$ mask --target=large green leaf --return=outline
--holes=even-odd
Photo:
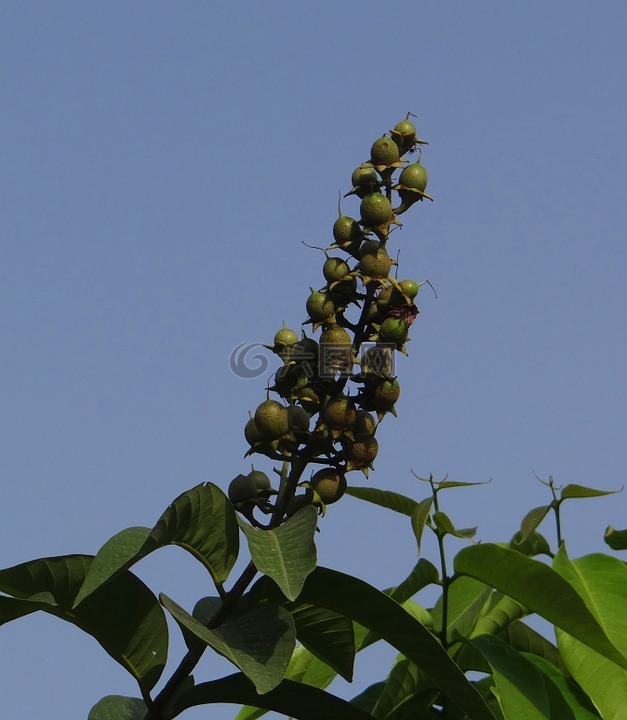
[[[475,637],[484,634],[496,634],[516,620],[527,614],[527,609],[522,605],[508,596],[498,591],[492,594],[489,601],[484,609],[477,618],[470,636]]]
[[[512,720],[575,720],[575,715],[558,688],[548,675],[544,674],[538,666],[528,660],[525,656],[494,636],[485,635],[470,641],[485,656],[491,668],[496,687],[497,696],[505,717]]]
[[[65,556],[39,559],[0,571],[0,591],[10,594],[15,598],[2,598],[0,605],[0,620],[4,622],[40,609],[74,624],[95,638],[110,655],[134,676],[142,688],[149,690],[155,685],[161,674],[167,658],[168,635],[165,617],[157,600],[148,587],[128,571],[119,574],[111,583],[102,587],[79,605],[75,605],[75,595],[83,583],[93,558],[86,555]]]
[[[347,489],[346,494],[372,503],[380,506],[411,517],[419,506],[418,502],[410,498],[392,491],[382,490],[370,487],[362,487],[349,485]]]
[[[592,614],[575,588],[551,567],[508,548],[490,544],[483,544],[464,548],[455,556],[455,573],[463,575],[468,575],[496,588],[520,603],[607,657],[622,667],[627,669],[627,658],[616,648]]]
[[[281,682],[295,646],[296,637],[294,623],[291,615],[284,607],[267,605],[250,611],[214,629],[207,628],[168,597],[162,594],[159,599],[180,625],[235,664],[253,683],[257,692],[263,694],[273,689]]]
[[[225,494],[215,485],[208,483],[197,486],[177,497],[166,510],[153,528],[134,527],[123,530],[106,542],[97,554],[75,602],[79,603],[92,592],[123,570],[127,569],[147,555],[157,549],[169,545],[178,545],[193,554],[207,569],[215,580],[220,583],[226,580],[237,558],[239,547],[239,535],[235,511]]]
[[[381,719],[386,718],[396,711],[404,704],[419,693],[434,687],[424,671],[401,655],[396,660],[391,669],[387,679],[371,712],[374,718]]]
[[[344,700],[317,688],[285,679],[275,689],[263,694],[256,693],[253,684],[243,675],[238,673],[221,679],[200,684],[180,695],[174,704],[174,712],[179,714],[189,707],[211,703],[225,703],[244,704],[260,708],[266,711],[273,711],[300,720],[371,720],[371,716]]]
[[[355,642],[353,624],[349,618],[327,609],[307,604],[299,604],[291,610],[295,622],[297,638],[309,651],[327,664],[348,681],[352,682],[355,651]]]
[[[488,719],[493,720],[493,716],[478,693],[431,632],[409,614],[397,603],[380,591],[357,578],[325,568],[317,567],[305,581],[300,600],[331,609],[351,617],[357,622],[371,630],[398,650],[426,673],[437,687],[474,720]]]
[[[88,716],[88,720],[142,720],[145,714],[147,709],[143,700],[136,698],[112,695],[102,698],[91,710]]]
[[[317,525],[317,511],[312,505],[300,510],[283,524],[272,530],[267,530],[256,528],[238,518],[241,527],[245,533],[253,562],[258,570],[274,580],[288,600],[295,600],[298,596],[307,576],[315,568],[317,559],[314,538]]]
[[[451,642],[469,633],[492,590],[485,584],[470,577],[460,576],[451,583],[448,589],[447,614],[447,640]],[[442,623],[443,598],[441,595],[431,612],[434,627],[437,633],[441,631]]]
[[[395,587],[385,591],[390,597],[401,604],[412,597],[425,587],[431,584],[437,584],[439,581],[439,571],[431,562],[421,557],[416,564],[408,577]]]
[[[535,654],[524,653],[527,660],[537,666],[541,671],[545,675],[556,685],[562,697],[570,707],[576,720],[599,720],[599,716],[595,710],[590,700],[580,688],[572,680],[568,678],[551,662]]]
[[[617,558],[602,554],[594,554],[572,561],[568,559],[565,552],[560,551],[555,558],[554,568],[575,587],[609,637],[620,651],[627,655],[627,565]],[[558,645],[565,663],[575,680],[592,699],[603,717],[619,720],[627,717],[627,672],[610,661],[607,656],[586,646],[573,637],[574,633],[557,632]]]
[[[515,620],[502,629],[498,634],[499,637],[517,650],[540,657],[553,665],[560,671],[567,671],[564,663],[556,646],[545,637],[528,626],[523,622],[519,620]]]

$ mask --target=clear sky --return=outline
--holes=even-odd
[[[12,0],[0,9],[0,394],[1,568],[40,556],[96,551],[105,540],[127,525],[152,525],[175,495],[205,480],[226,488],[232,476],[249,468],[242,430],[248,414],[263,398],[267,376],[244,381],[229,370],[229,355],[241,342],[269,342],[283,321],[298,329],[310,286],[322,286],[321,254],[300,244],[329,245],[339,189],[348,190],[351,171],[368,157],[371,143],[412,110],[428,146],[423,157],[435,201],[410,212],[393,245],[401,250],[400,276],[431,280],[439,296],[421,290],[408,357],[397,363],[402,390],[397,419],[387,417],[378,434],[381,450],[369,482],[353,472],[351,480],[423,498],[424,490],[410,472],[467,481],[493,480],[489,486],[450,493],[443,505],[459,526],[479,525],[479,538],[509,540],[527,510],[549,499],[534,476],[613,489],[623,485],[627,460],[626,308],[627,304],[626,57],[627,8],[623,2],[327,2],[66,2]],[[134,682],[91,639],[51,616],[31,616],[1,628],[0,712],[3,718],[82,718],[103,694],[136,694]],[[415,541],[404,519],[347,497],[320,522],[319,561],[384,587],[400,581],[415,563]],[[572,556],[602,549],[605,525],[627,526],[627,494],[565,506],[564,530]],[[178,549],[152,556],[136,569],[142,578],[187,607],[212,590],[204,571]],[[356,682],[337,691],[348,698],[382,675],[392,654],[375,650],[357,662]],[[206,660],[201,678],[232,669]],[[223,706],[211,717],[232,718],[237,708]]]

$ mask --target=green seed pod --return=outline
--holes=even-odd
[[[350,269],[346,261],[341,258],[335,257],[328,257],[323,266],[323,274],[326,280],[329,284],[340,281],[343,278],[350,273]]]
[[[322,418],[326,425],[336,430],[348,430],[353,426],[356,420],[357,410],[354,402],[351,398],[344,396],[340,396],[329,400],[322,413]]]
[[[310,319],[316,323],[324,321],[331,317],[335,314],[336,309],[330,295],[326,292],[316,291],[312,289],[312,291],[306,302],[306,309]]]
[[[387,277],[394,262],[385,249],[379,246],[374,252],[367,252],[363,254],[358,266],[359,270],[363,276],[380,279]]]
[[[326,505],[332,504],[338,501],[345,493],[347,486],[345,475],[332,468],[323,468],[315,473],[312,477],[310,483],[321,501]]]
[[[393,219],[393,211],[390,201],[382,193],[371,193],[363,199],[360,206],[361,218],[363,224],[367,227],[376,227],[388,224]]]
[[[256,427],[264,439],[272,440],[280,438],[288,432],[290,428],[288,411],[286,407],[274,400],[268,399],[260,404],[256,410],[254,419]]]
[[[371,155],[370,159],[372,164],[378,169],[382,166],[389,166],[397,162],[400,156],[399,149],[395,141],[391,137],[383,136],[374,142],[371,148]]]
[[[409,328],[407,322],[404,318],[389,317],[384,320],[380,327],[379,334],[382,341],[396,344],[397,347],[402,345],[407,340]]]
[[[254,480],[248,476],[238,474],[231,482],[228,489],[228,497],[233,504],[248,502],[257,499],[257,486]]]

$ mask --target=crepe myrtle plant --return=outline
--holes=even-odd
[[[169,720],[200,704],[227,703],[239,704],[238,720],[252,720],[271,710],[301,720],[435,719],[476,720],[621,717],[620,703],[627,687],[627,639],[620,619],[627,599],[627,570],[621,560],[608,556],[570,561],[561,532],[560,513],[564,500],[610,494],[579,485],[558,486],[549,479],[550,502],[529,512],[509,544],[475,544],[475,528],[458,528],[442,508],[442,492],[474,483],[417,477],[426,491],[420,500],[354,482],[371,471],[378,454],[377,427],[394,416],[401,391],[394,364],[396,353],[405,353],[419,311],[415,300],[424,281],[398,280],[395,241],[402,236],[400,216],[426,199],[427,173],[422,163],[422,141],[410,114],[372,143],[369,157],[353,170],[343,204],[354,203],[354,216],[343,214],[342,199],[330,230],[320,280],[309,289],[299,332],[282,324],[268,345],[278,360],[272,380],[244,425],[246,467],[222,489],[211,483],[200,484],[177,497],[152,527],[130,527],[111,537],[95,555],[80,554],[41,558],[0,571],[0,624],[40,610],[66,620],[94,637],[138,682],[138,697],[107,695],[90,709],[87,720]],[[355,577],[317,565],[315,539],[328,508],[348,494],[404,516],[421,556],[425,534],[432,535],[438,563],[420,557],[400,584],[382,591]],[[192,554],[208,571],[214,591],[187,610],[163,593],[157,597],[130,569],[146,555],[166,545],[178,545]],[[348,701],[326,690],[337,675],[352,681],[356,653],[381,639],[400,653],[388,673]],[[173,672],[164,679],[169,637],[166,613],[176,622],[186,647]],[[556,626],[557,644],[537,633],[524,619],[536,613]],[[217,653],[234,665],[232,674],[214,678],[210,653]],[[537,528],[552,513],[557,526],[556,547],[552,547]],[[617,550],[627,547],[627,532],[607,528],[606,543]],[[238,578],[230,579],[244,539],[248,551]],[[437,593],[429,610],[414,599],[424,590]],[[451,571],[449,541],[472,543],[456,553]],[[253,464],[261,460],[273,465],[270,475]]]

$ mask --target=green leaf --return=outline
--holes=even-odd
[[[178,714],[191,707],[209,703],[225,703],[244,704],[261,708],[265,711],[273,711],[300,720],[367,720],[372,720],[371,716],[344,700],[317,688],[285,679],[274,689],[264,694],[256,693],[254,687],[246,677],[239,673],[221,679],[200,684],[182,694],[174,704],[174,711]]]
[[[390,491],[377,489],[370,487],[349,486],[346,491],[347,494],[380,506],[411,517],[416,510],[419,504],[417,501],[403,495]]]
[[[448,591],[447,626],[447,640],[451,642],[470,633],[478,615],[492,591],[487,585],[469,577],[459,576],[450,585]],[[443,599],[441,595],[431,612],[435,631],[440,633],[442,625],[442,609]]]
[[[371,685],[358,695],[351,699],[351,704],[368,713],[372,714],[372,711],[381,693],[384,689],[386,684],[384,680]]]
[[[399,656],[393,665],[383,688],[371,713],[374,718],[380,719],[387,718],[401,706],[418,693],[430,689],[432,685],[427,675],[413,663],[403,656]]]
[[[627,654],[627,566],[620,559],[602,554],[594,554],[572,561],[560,550],[555,559],[555,569],[575,587],[605,632],[623,654]],[[557,632],[559,648],[566,666],[580,687],[589,695],[604,718],[624,718],[627,705],[627,672],[609,660],[606,653],[596,652],[577,640],[564,627],[565,632]]]
[[[549,544],[545,537],[536,530],[532,530],[523,540],[523,534],[521,530],[515,533],[509,543],[509,547],[523,554],[531,557],[543,554],[553,558],[553,554]]]
[[[605,491],[587,487],[576,484],[568,484],[561,490],[560,495],[561,501],[570,498],[590,498],[604,496],[622,492],[622,489],[613,491]]]
[[[526,720],[575,720],[575,715],[552,680],[522,654],[494,636],[485,635],[470,641],[486,658],[491,668],[496,687],[496,693],[505,718],[520,718]]]
[[[610,526],[609,525],[604,534],[604,541],[609,547],[615,550],[622,550],[627,549],[627,529],[623,530],[617,530]]]
[[[557,648],[543,636],[519,620],[512,621],[498,633],[498,637],[506,642],[516,650],[537,656],[547,661],[552,664],[561,671],[567,670]]]
[[[279,606],[266,606],[254,609],[214,629],[208,629],[163,593],[160,597],[162,603],[180,625],[235,664],[253,683],[257,692],[263,694],[273,689],[281,682],[295,646],[296,637],[292,616],[286,609]]]
[[[425,559],[420,559],[414,567],[408,577],[397,586],[386,591],[389,596],[396,601],[401,604],[412,597],[425,587],[431,584],[437,584],[439,581],[439,571],[431,562]]]
[[[70,622],[94,637],[111,656],[134,676],[143,689],[149,690],[155,685],[163,670],[167,657],[168,636],[166,620],[162,610],[149,588],[130,572],[124,572],[75,607],[75,595],[83,583],[93,558],[86,555],[65,556],[39,559],[0,571],[0,590],[18,599],[2,598],[0,605],[0,618],[3,622],[40,610]]]
[[[112,695],[103,698],[91,709],[88,716],[88,720],[142,720],[145,714],[147,709],[143,700],[136,698]]]
[[[412,527],[417,541],[418,553],[420,556],[421,550],[422,535],[430,513],[433,501],[433,498],[429,497],[421,501],[420,501],[411,516]]]
[[[569,706],[576,720],[599,720],[599,716],[595,710],[589,698],[581,690],[576,684],[569,679],[551,662],[538,655],[523,653],[527,660],[533,664],[546,676],[547,676],[558,689],[562,697]]]
[[[99,550],[76,600],[77,604],[99,587],[120,572],[128,568],[156,549],[169,545],[178,545],[195,556],[207,569],[216,582],[221,583],[226,580],[237,558],[239,547],[239,535],[235,511],[225,494],[215,485],[207,483],[197,486],[177,497],[166,510],[152,530],[141,527],[128,528],[115,535]]]
[[[535,532],[537,528],[551,509],[551,505],[537,507],[528,512],[521,522],[519,541],[520,543],[524,543],[531,534]]]
[[[252,559],[258,570],[274,580],[289,600],[296,600],[306,578],[316,565],[316,552],[314,537],[317,525],[317,513],[315,507],[309,506],[298,511],[282,525],[272,530],[255,528],[238,518],[240,525],[246,536]]]
[[[487,719],[493,720],[493,716],[478,693],[434,636],[399,605],[377,589],[358,579],[326,568],[319,567],[307,578],[300,597],[302,601],[325,607],[347,615],[385,640],[418,666],[429,676],[435,685],[457,705],[475,720]]]
[[[456,529],[453,523],[447,515],[440,511],[438,511],[433,514],[433,521],[440,532],[445,535],[451,535],[458,538],[470,540],[476,534],[477,528]]]
[[[352,682],[355,653],[355,644],[353,624],[349,618],[324,608],[306,604],[301,604],[291,610],[295,622],[297,638],[309,651],[327,664],[348,681]]]
[[[627,668],[627,660],[609,639],[574,587],[552,568],[536,560],[527,557],[511,549],[491,544],[468,546],[456,555],[454,563],[456,574],[472,576],[499,590],[567,632],[623,667]]]
[[[489,484],[492,480],[477,482],[470,482],[452,481],[444,480],[436,484],[438,490],[450,488],[471,487]]]
[[[470,635],[474,637],[485,634],[497,634],[516,620],[526,615],[528,612],[526,608],[518,602],[500,592],[496,592],[492,594],[489,602],[477,619]]]

